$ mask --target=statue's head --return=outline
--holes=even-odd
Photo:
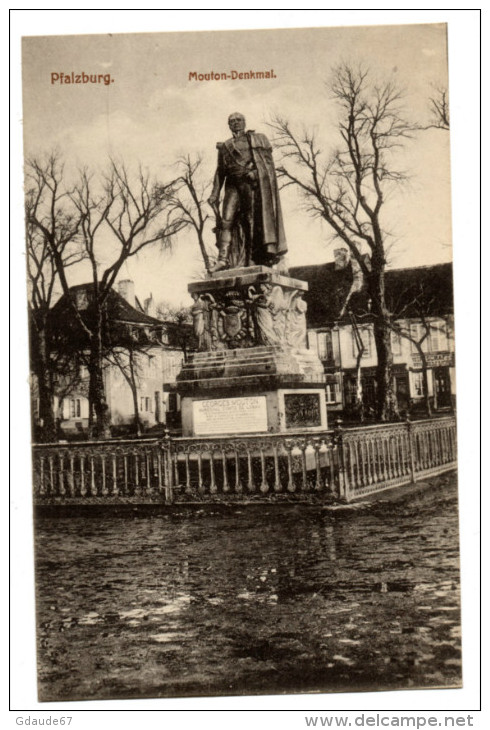
[[[245,129],[246,123],[244,115],[238,112],[233,112],[235,113],[230,114],[228,118],[228,123],[229,127],[233,134],[236,134],[244,131]]]

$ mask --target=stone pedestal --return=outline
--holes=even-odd
[[[191,283],[188,288],[194,300],[192,311],[199,352],[190,356],[177,378],[177,389],[182,399],[183,434],[187,436],[198,436],[239,433],[310,431],[325,429],[327,425],[323,366],[317,356],[306,348],[306,305],[303,296],[308,284],[267,267],[256,266],[223,271],[209,277],[205,280]]]

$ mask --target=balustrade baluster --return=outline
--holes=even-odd
[[[50,483],[50,490],[49,490],[51,495],[54,495],[56,490],[55,489],[54,468],[54,457],[50,455],[49,458]]]
[[[269,487],[266,476],[266,466],[264,450],[260,447],[260,455],[261,473],[261,477],[260,492],[265,493],[269,491]]]
[[[64,479],[64,458],[63,454],[60,454],[59,457],[59,493],[60,497],[65,495]]]
[[[141,493],[140,485],[139,462],[139,458],[137,453],[133,451],[133,458],[134,473],[133,482],[134,480],[133,492],[134,496],[139,496]]]
[[[301,471],[302,475],[301,484],[301,490],[303,491],[307,490],[308,486],[307,477],[307,469],[306,454],[307,444],[303,443],[300,447],[301,455]]]
[[[447,429],[447,448],[448,452],[447,461],[450,462],[454,460],[455,456],[453,448],[453,428],[450,424]]]
[[[198,456],[198,491],[202,494],[205,490],[205,485],[203,480],[202,459],[202,454],[201,447],[199,447]]]
[[[416,472],[420,472],[423,468],[423,452],[421,434],[419,431],[415,435],[416,453],[415,466]]]
[[[248,480],[248,490],[251,492],[255,491],[255,486],[253,478],[252,456],[250,448],[247,448],[247,458]]]
[[[313,445],[315,458],[316,477],[315,484],[315,489],[318,491],[322,490],[323,486],[322,482],[321,473],[320,455],[321,443],[316,441]]]
[[[124,495],[128,496],[128,455],[124,454],[123,460],[124,466]]]
[[[361,465],[362,475],[362,487],[367,486],[366,464],[365,461],[365,442],[361,439],[359,442],[359,448]]]
[[[346,440],[345,442],[346,450],[346,454],[348,457],[348,470],[351,486],[354,490],[359,486],[356,467],[357,465],[356,455],[355,442]]]
[[[75,479],[74,462],[74,458],[73,454],[70,454],[70,471],[68,480],[68,484],[70,497],[75,497]]]
[[[373,484],[373,476],[372,453],[372,439],[368,438],[366,441],[366,446],[367,468],[367,472],[368,484],[371,485]]]
[[[393,445],[393,449],[394,465],[396,477],[399,477],[401,473],[400,468],[399,440],[398,434],[394,434],[392,438]]]
[[[377,441],[378,447],[378,466],[379,482],[383,483],[387,480],[386,473],[385,451],[384,449],[384,438],[382,437]]]
[[[85,475],[85,456],[82,454],[80,457],[80,493],[81,497],[86,496]]]
[[[113,476],[112,492],[113,496],[117,496],[119,493],[117,479],[117,461],[116,454],[112,454],[112,478]]]
[[[430,437],[430,433],[428,429],[424,432],[426,452],[425,450],[426,456],[426,468],[430,468],[431,464],[431,454]]]
[[[149,495],[153,490],[152,480],[151,476],[150,459],[150,452],[147,448],[145,451],[146,459],[145,458],[146,466],[146,490]]]
[[[288,471],[288,485],[287,487],[288,491],[293,492],[295,491],[295,487],[293,474],[292,453],[292,445],[288,444],[286,446],[287,453]]]
[[[162,452],[158,451],[157,456],[157,468],[158,488],[158,492],[161,493],[163,489],[162,476],[162,460],[161,453]]]
[[[434,433],[431,428],[428,433],[429,441],[429,466],[433,467],[435,464],[434,451],[435,453],[434,440]]]
[[[91,471],[90,484],[88,491],[89,496],[96,496],[97,494],[96,486],[95,481],[95,469],[94,456],[90,454],[90,467]]]
[[[217,485],[215,479],[214,453],[211,445],[209,454],[210,472],[210,493],[214,495],[217,491]]]
[[[173,484],[177,486],[181,485],[180,484],[179,467],[178,453],[176,450],[173,454],[172,462],[174,475],[173,478]]]
[[[384,482],[388,482],[388,459],[386,455],[386,436],[382,436],[380,441],[381,457],[381,472]]]
[[[401,445],[402,467],[402,474],[405,476],[409,474],[409,461],[407,439],[407,434],[405,431],[400,434]]]
[[[101,462],[102,482],[102,486],[101,495],[103,496],[107,496],[108,492],[106,485],[106,459],[104,454],[101,454]]]
[[[427,456],[426,467],[429,468],[432,466],[432,450],[431,437],[431,433],[429,429],[428,428],[425,432],[426,442],[426,448],[427,446],[426,454]]]
[[[429,439],[429,449],[430,463],[429,461],[430,467],[431,467],[435,466],[436,462],[435,457],[435,453],[434,432],[431,428],[428,433]]]
[[[389,435],[385,438],[386,455],[386,459],[387,475],[388,480],[393,478],[392,462],[391,453],[391,439]]]
[[[401,433],[402,455],[402,472],[405,476],[410,474],[409,455],[408,439],[408,435],[406,431]]]
[[[239,474],[240,466],[239,453],[236,447],[234,451],[235,463],[235,493],[242,493],[242,486],[240,478],[240,472]]]
[[[447,428],[448,427],[444,426],[441,431],[442,454],[443,464],[447,463],[448,459],[447,436]]]
[[[230,488],[229,486],[227,470],[227,466],[226,453],[224,448],[221,452],[222,456],[222,462],[223,484],[223,492],[228,492]]]
[[[329,438],[327,445],[328,476],[325,481],[325,486],[329,493],[333,496],[335,489],[335,469],[334,450],[334,446],[333,442]]]
[[[440,449],[439,434],[439,430],[436,428],[433,433],[434,437],[434,464],[435,466],[439,466],[441,462],[440,459]]]
[[[410,478],[410,480],[413,484],[415,481],[414,464],[413,440],[412,425],[407,415],[406,424],[406,430],[404,434],[405,451],[406,465],[406,473]]]
[[[186,449],[185,454],[185,465],[186,487],[186,491],[188,492],[192,492],[191,485],[190,461],[190,457],[188,449]]]

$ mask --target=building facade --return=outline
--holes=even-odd
[[[173,386],[186,354],[186,348],[182,346],[184,328],[191,330],[189,325],[160,320],[155,315],[154,301],[151,296],[142,307],[134,294],[134,283],[128,280],[119,283],[118,291],[111,290],[104,308],[105,341],[103,374],[106,398],[110,414],[111,431],[114,436],[132,435],[137,430],[145,432],[157,426],[174,428],[180,425],[180,402]],[[57,376],[54,386],[54,406],[60,438],[86,437],[89,429],[89,371],[83,351],[76,352],[77,368],[70,368],[69,377]],[[63,296],[52,309],[53,329],[69,331],[72,324],[66,301]],[[78,310],[89,316],[92,284],[73,286],[71,291]],[[32,387],[34,423],[36,419],[36,385],[34,379]],[[60,342],[67,343],[77,335],[75,331]],[[186,347],[190,340],[186,337]]]
[[[387,309],[392,313],[391,347],[393,356],[393,387],[397,397],[399,410],[415,415],[423,414],[427,404],[424,386],[426,372],[427,394],[432,411],[453,410],[456,392],[452,268],[451,264],[388,270],[385,275]],[[342,412],[347,416],[354,413],[362,401],[364,416],[374,413],[376,398],[376,374],[377,360],[369,298],[364,279],[357,262],[351,261],[346,249],[337,249],[334,262],[322,265],[291,268],[290,275],[308,281],[309,291],[305,298],[308,304],[308,346],[316,351],[324,365],[327,377],[326,396],[328,410]]]

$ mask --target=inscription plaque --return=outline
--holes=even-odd
[[[234,433],[245,433],[264,432],[268,430],[266,403],[266,396],[253,396],[236,398],[214,399],[193,402],[193,419],[195,435],[212,435]]]
[[[285,412],[286,428],[308,427],[307,426],[317,427],[322,425],[320,407],[320,395],[316,393],[303,394],[298,393],[294,394],[284,394]]]

